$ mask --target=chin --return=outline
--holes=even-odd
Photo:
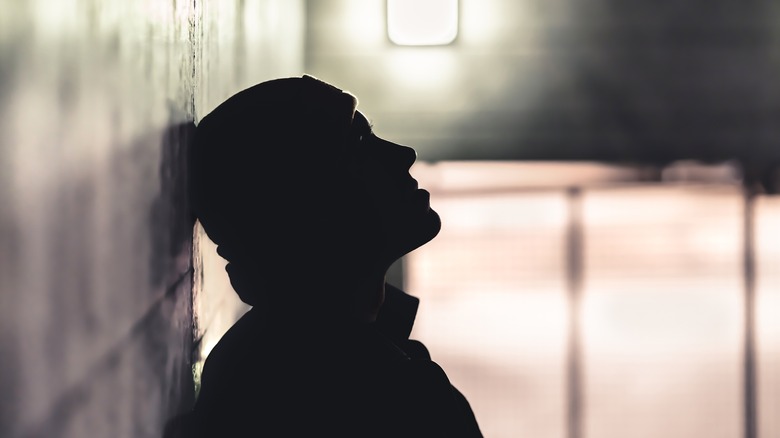
[[[441,221],[439,215],[434,210],[429,209],[423,217],[415,220],[414,224],[399,231],[398,235],[390,239],[389,245],[396,248],[397,258],[401,258],[408,253],[424,245],[437,236],[441,229]]]
[[[438,235],[441,229],[441,221],[440,217],[437,212],[432,209],[431,208],[425,218],[429,221],[429,226],[427,229],[429,237],[420,245],[422,245],[430,241]]]

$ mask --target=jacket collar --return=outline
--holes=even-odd
[[[377,316],[376,325],[380,332],[395,342],[406,341],[410,336],[414,323],[419,305],[419,299],[408,294],[395,286],[385,283],[385,300]]]

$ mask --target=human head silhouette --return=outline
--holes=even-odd
[[[268,80],[235,94],[202,119],[197,128],[192,163],[192,198],[194,211],[209,237],[218,245],[218,251],[229,263],[227,269],[234,287],[245,302],[256,305],[260,298],[277,304],[302,303],[319,306],[338,305],[343,297],[325,296],[307,287],[321,281],[346,282],[372,276],[382,276],[394,261],[435,237],[440,228],[439,216],[429,206],[428,192],[419,189],[408,171],[417,157],[414,150],[374,136],[367,118],[357,109],[357,98],[312,76]],[[298,286],[298,291],[280,293],[280,289],[293,289]]]

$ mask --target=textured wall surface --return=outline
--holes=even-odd
[[[196,229],[197,256],[193,258],[193,225],[186,206],[186,144],[195,122],[225,98],[244,87],[275,76],[300,74],[302,2],[269,0],[184,1],[180,0],[24,0],[0,0],[0,297],[0,437],[159,437],[168,418],[191,405],[195,395],[192,367],[199,358],[203,333],[218,333],[223,328],[210,328],[210,321],[220,320],[220,312],[234,313],[234,308],[211,305],[208,317],[193,317],[193,275],[220,263]],[[215,273],[217,287],[207,293],[196,290],[195,310],[204,313],[203,300],[221,304],[228,292]]]

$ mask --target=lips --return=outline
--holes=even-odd
[[[400,178],[391,186],[387,186],[385,193],[386,199],[392,199],[398,202],[405,203],[411,202],[415,204],[421,201],[421,195],[424,193],[428,197],[428,192],[420,188],[417,180],[408,176],[405,178]]]
[[[423,208],[424,206],[426,210],[430,209],[430,193],[423,189],[419,189],[415,191],[415,199]]]

